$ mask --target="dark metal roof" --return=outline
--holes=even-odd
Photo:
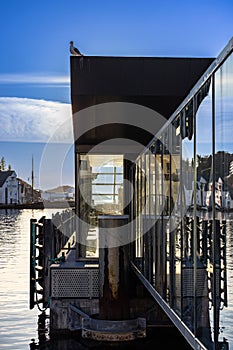
[[[77,138],[74,131],[79,127],[76,118],[74,114],[88,107],[110,102],[127,102],[147,107],[157,112],[167,120],[188,94],[192,88],[209,66],[213,62],[214,58],[185,58],[151,57],[119,57],[85,56],[81,57],[75,56],[71,56],[70,60],[71,66],[71,96],[73,116],[74,133],[76,144],[97,144],[115,135],[115,137],[126,137],[131,138],[135,134],[135,140],[146,145],[152,137],[154,130],[150,133],[136,128],[135,130],[130,126],[110,125],[100,129],[99,127],[92,130]]]
[[[1,188],[9,176],[10,176],[15,172],[13,171],[0,171],[0,186]]]

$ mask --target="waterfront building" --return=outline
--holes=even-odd
[[[221,319],[221,309],[227,306],[226,253],[225,221],[222,215],[219,223],[217,219],[219,210],[229,209],[231,205],[232,181],[230,176],[233,153],[232,133],[233,123],[232,117],[233,109],[233,85],[232,81],[233,69],[233,40],[227,46],[210,66],[167,122],[159,131],[136,160],[136,164],[132,166],[132,177],[136,190],[136,198],[133,202],[131,212],[136,221],[135,227],[136,233],[136,256],[146,260],[149,239],[152,246],[150,253],[154,264],[146,262],[141,270],[156,288],[175,312],[178,317],[192,330],[208,349],[217,348],[220,335],[219,330]],[[144,236],[145,218],[153,218],[154,224],[149,223],[149,237]],[[156,241],[158,237],[158,229],[162,234],[161,243],[164,251],[160,253],[156,250]],[[166,262],[158,270],[157,261],[157,254],[162,254]],[[206,214],[199,205],[205,203],[209,210]],[[206,331],[210,322],[213,326],[213,333]],[[162,176],[165,168],[169,168],[169,174]],[[174,173],[178,175],[178,179],[172,178]],[[161,283],[160,278],[161,274],[165,276]],[[163,198],[163,204],[161,208],[161,198]]]
[[[54,189],[49,190],[41,191],[41,200],[43,201],[47,201],[52,202],[61,201],[74,200],[74,188],[73,188],[69,186],[65,186],[65,187]]]
[[[40,201],[40,190],[35,190],[34,188],[32,192],[32,186],[23,180],[19,178],[14,170],[0,171],[0,204],[5,205],[23,204],[27,204]]]
[[[18,203],[21,204],[27,204],[36,203],[41,201],[41,191],[38,189],[36,189],[32,188],[32,185],[25,181],[20,178],[18,178],[18,189],[19,187],[18,194]]]
[[[19,192],[17,176],[16,172],[12,170],[3,170],[5,171],[0,170],[0,204],[14,204],[19,202]]]
[[[31,272],[30,303],[31,309],[38,302],[35,281],[42,280],[43,305],[50,308],[51,334],[80,331],[83,338],[105,341],[129,340],[145,337],[148,329],[158,334],[164,327],[167,333],[174,326],[192,348],[197,350],[228,349],[228,343],[221,328],[222,312],[227,306],[226,220],[217,210],[228,206],[233,188],[232,178],[229,172],[233,158],[233,144],[231,139],[233,106],[233,38],[216,59],[198,58],[85,57],[71,56],[71,96],[72,104],[75,159],[75,202],[74,219],[68,220],[70,212],[66,212],[64,221],[59,216],[53,217],[53,224],[59,222],[59,231],[43,218],[39,222],[31,221],[31,240],[34,244],[37,236],[41,254],[38,259],[42,266],[35,267],[35,244],[31,246]],[[208,202],[211,210],[205,211]],[[48,261],[55,261],[49,266]]]
[[[229,171],[229,175],[233,175],[233,161],[231,161],[230,164]]]

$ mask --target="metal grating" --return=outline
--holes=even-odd
[[[196,297],[208,297],[207,273],[205,268],[199,268],[197,269],[196,282],[197,284]],[[184,268],[183,271],[183,297],[194,297],[194,285],[193,268]]]
[[[51,297],[60,298],[99,298],[99,269],[75,268],[55,268],[51,270]]]

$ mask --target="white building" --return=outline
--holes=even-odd
[[[54,190],[41,191],[41,197],[43,201],[48,201],[52,202],[57,201],[62,201],[73,200],[74,198],[74,188],[69,188],[65,191],[61,191],[61,189],[56,191],[56,189]]]
[[[198,181],[197,182],[196,202],[197,206],[200,208],[205,208],[206,206],[206,189],[207,181],[201,176],[200,180]]]
[[[217,209],[230,209],[231,207],[231,197],[229,191],[223,191],[223,181],[220,176],[215,183],[215,205]],[[211,181],[209,184],[209,189],[207,190],[206,197],[206,204],[208,208],[212,208],[212,201],[213,201],[212,197],[213,185]]]
[[[202,176],[196,184],[196,202],[197,208],[202,209],[212,209],[213,193],[213,186],[212,182],[208,183]],[[233,202],[229,191],[224,191],[223,189],[224,185],[223,181],[220,176],[215,182],[215,207],[220,210],[229,209],[233,208]],[[188,189],[184,186],[183,192],[184,190],[185,203],[187,207],[192,208],[194,203],[194,182],[192,182],[192,190]]]
[[[232,175],[233,173],[233,161],[230,162],[229,171],[229,175]]]
[[[7,170],[9,171],[0,171],[0,204],[12,204],[19,203],[19,187],[17,176],[15,172],[16,171],[11,171]]]

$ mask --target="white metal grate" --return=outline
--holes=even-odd
[[[51,297],[60,298],[95,298],[99,297],[99,269],[75,268],[51,268]]]

